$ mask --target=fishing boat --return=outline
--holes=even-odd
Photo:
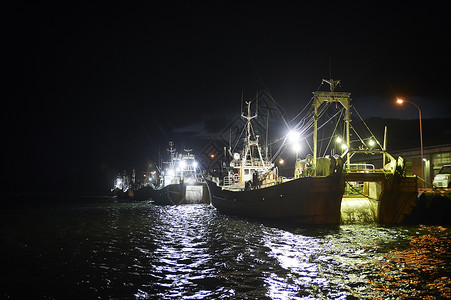
[[[242,118],[246,120],[246,135],[241,153],[235,153],[224,178],[212,177],[206,180],[210,191],[212,205],[220,211],[240,216],[270,219],[280,219],[309,224],[338,224],[340,220],[340,205],[344,190],[344,179],[342,175],[342,159],[324,158],[323,163],[328,165],[327,171],[317,176],[308,176],[289,179],[278,175],[278,167],[268,159],[267,155],[263,156],[261,146],[259,142],[259,136],[254,134],[251,120],[257,118],[257,112],[251,116],[251,100],[247,104],[247,115],[241,114]]]
[[[125,170],[123,174],[118,174],[114,181],[113,187],[110,192],[110,196],[115,199],[129,199],[129,198],[134,196],[135,176],[135,171],[133,168],[131,180],[128,175],[127,177]]]
[[[361,138],[362,146],[350,141],[350,116],[351,100],[350,93],[334,91],[340,81],[331,79],[321,82],[329,84],[330,91],[317,91],[313,93],[312,102],[313,111],[310,116],[297,123],[286,136],[282,138],[282,144],[277,153],[286,146],[290,136],[306,138],[313,135],[313,155],[309,154],[304,160],[296,159],[293,177],[287,178],[278,175],[278,168],[274,163],[275,154],[272,159],[262,154],[259,136],[253,133],[252,120],[258,116],[258,99],[256,99],[255,115],[251,115],[251,101],[247,103],[247,115],[242,113],[241,117],[246,121],[245,130],[246,134],[241,153],[228,153],[232,158],[223,176],[209,177],[207,181],[211,196],[211,204],[220,211],[239,216],[290,221],[307,224],[326,224],[381,223],[399,223],[411,212],[417,193],[417,177],[406,175],[402,158],[395,158],[387,153],[384,146],[377,150],[368,147]],[[340,116],[344,113],[344,136],[341,155],[334,153],[318,158],[318,122],[332,103],[342,107]],[[382,168],[363,168],[351,163],[351,158],[365,154],[370,155],[380,154],[390,160],[388,164],[383,163]],[[371,132],[372,139],[377,140]],[[307,132],[313,128],[312,134]],[[331,138],[335,135],[335,129]]]
[[[164,168],[159,167],[159,179],[157,183],[151,182],[136,190],[134,194],[135,199],[147,199],[151,198],[154,204],[161,205],[199,204],[210,204],[210,198],[207,186],[198,167],[195,156],[191,153],[192,149],[185,149],[185,154],[179,154],[173,147],[173,142],[169,142],[170,161],[163,163],[167,166]]]

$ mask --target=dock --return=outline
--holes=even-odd
[[[414,208],[411,214],[406,218],[405,223],[412,224],[448,225],[451,224],[451,189],[447,188],[438,188],[434,189],[430,188],[420,188],[418,196],[415,202]]]

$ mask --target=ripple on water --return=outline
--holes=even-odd
[[[274,223],[270,224],[223,215],[210,206],[196,205],[160,207],[147,203],[104,203],[95,205],[11,211],[3,216],[0,232],[4,238],[2,248],[2,265],[10,272],[3,295],[16,295],[21,289],[24,276],[31,285],[34,297],[72,298],[159,299],[221,299],[236,298],[301,299],[396,298],[410,297],[425,298],[428,293],[437,298],[447,298],[450,293],[450,230],[445,228],[360,225],[321,227],[306,227]]]

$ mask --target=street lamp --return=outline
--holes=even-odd
[[[399,98],[395,101],[399,104],[403,104],[405,102],[409,103],[413,105],[418,109],[419,115],[420,134],[420,144],[421,162],[421,173],[423,177],[423,181],[424,179],[424,170],[423,163],[424,165],[423,151],[423,147],[422,128],[422,122],[421,111],[420,107],[416,104],[412,102]]]

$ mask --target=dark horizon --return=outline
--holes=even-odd
[[[246,99],[253,99],[257,91],[267,90],[283,110],[285,119],[291,119],[306,105],[323,79],[341,79],[340,91],[351,91],[353,102],[364,119],[377,118],[418,120],[418,112],[413,105],[396,106],[394,102],[398,96],[417,104],[422,110],[424,120],[449,117],[451,110],[448,90],[450,65],[449,20],[445,8],[432,2],[421,6],[372,2],[351,5],[324,2],[293,7],[289,4],[179,4],[149,4],[140,7],[132,4],[84,4],[80,3],[44,4],[11,3],[6,6],[8,16],[1,21],[6,34],[4,67],[7,105],[3,113],[7,186],[15,192],[43,190],[91,191],[101,191],[112,174],[154,158],[160,147],[166,147],[168,140],[200,150],[239,114],[241,95]],[[425,126],[425,143],[438,130]]]

